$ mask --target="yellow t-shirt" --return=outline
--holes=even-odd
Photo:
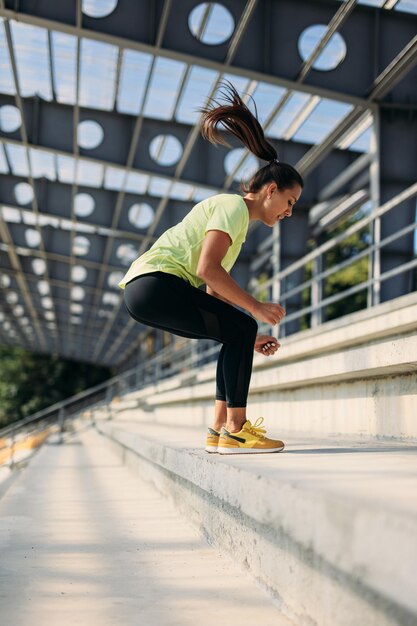
[[[140,275],[158,271],[166,272],[183,278],[196,288],[205,282],[197,276],[196,272],[205,236],[208,230],[220,230],[229,234],[232,242],[221,264],[226,271],[230,271],[236,261],[242,245],[245,240],[249,223],[249,213],[245,202],[239,194],[217,194],[196,204],[180,223],[164,232],[157,240],[150,249],[135,260],[118,286],[123,289],[129,281]]]

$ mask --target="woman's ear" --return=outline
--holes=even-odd
[[[268,185],[268,195],[270,196],[277,191],[277,184],[273,182]]]

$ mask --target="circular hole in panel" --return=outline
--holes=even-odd
[[[81,266],[74,266],[72,269],[71,277],[73,282],[84,282],[87,276],[87,271],[85,267]]]
[[[205,2],[199,4],[189,13],[188,24],[190,31],[196,39],[202,43],[209,45],[218,45],[223,43],[229,39],[234,31],[235,25],[233,17],[229,10],[221,4],[216,2]]]
[[[149,227],[152,223],[154,219],[154,210],[149,204],[145,203],[134,203],[130,208],[128,214],[128,218],[130,222],[134,226],[139,229],[143,229]]]
[[[26,229],[25,233],[25,237],[27,244],[31,247],[35,247],[39,245],[41,241],[41,237],[39,232],[37,230],[33,229]]]
[[[77,140],[79,146],[85,149],[93,149],[100,145],[103,140],[104,134],[103,128],[100,124],[93,120],[85,120],[78,124]]]
[[[84,308],[82,305],[74,303],[71,303],[70,309],[72,314],[79,314],[83,313]]]
[[[46,295],[50,293],[50,289],[48,281],[42,280],[44,281],[39,281],[37,286],[38,290],[41,295]]]
[[[24,315],[24,310],[23,306],[19,305],[18,304],[15,308],[14,306],[13,312],[15,316],[20,316]]]
[[[102,298],[102,302],[103,304],[116,305],[119,303],[120,296],[116,294],[109,292],[105,292]]]
[[[34,196],[32,187],[30,184],[22,182],[15,185],[14,192],[16,200],[20,205],[25,205],[32,202]]]
[[[113,288],[118,288],[118,284],[122,279],[124,275],[122,272],[113,272],[109,274],[108,279],[108,285]]]
[[[53,308],[53,304],[52,299],[48,297],[45,297],[41,299],[42,306],[47,309],[49,309]]]
[[[82,322],[81,318],[77,317],[71,317],[70,320],[72,324],[81,324]]]
[[[117,258],[125,265],[129,265],[132,262],[137,258],[137,251],[135,246],[131,244],[122,244],[117,247],[116,254]]]
[[[90,17],[97,18],[102,18],[107,16],[112,13],[118,4],[118,0],[82,0],[82,12]]]
[[[233,175],[233,179],[238,181],[250,179],[253,174],[259,169],[259,161],[254,155],[250,154],[243,162],[243,164],[237,169]],[[230,151],[226,156],[224,162],[224,168],[227,175],[231,175],[237,166],[246,151],[244,148],[238,148]]]
[[[6,294],[6,301],[10,304],[14,304],[18,302],[19,297],[17,293],[12,291]]]
[[[90,248],[90,241],[87,237],[79,235],[74,238],[73,249],[73,254],[80,256],[84,256],[88,255]]]
[[[94,211],[95,205],[95,201],[93,197],[89,194],[85,193],[77,193],[74,199],[74,214],[80,217],[85,217],[90,215]]]
[[[33,270],[36,275],[41,275],[45,273],[46,269],[46,264],[44,260],[40,259],[34,259],[32,262],[32,266]]]
[[[0,129],[4,132],[11,133],[16,131],[21,125],[21,115],[19,110],[16,106],[12,105],[5,105],[0,107]]]
[[[72,288],[71,293],[73,300],[78,301],[83,300],[85,296],[85,290],[81,287],[77,286]]]
[[[53,321],[54,319],[55,321],[55,316],[53,311],[46,311],[44,314],[45,319]]]
[[[340,33],[334,33],[313,64],[313,69],[324,71],[328,71],[336,68],[344,59],[346,55],[347,49],[345,41]],[[327,30],[327,26],[316,24],[305,29],[301,34],[298,40],[298,47],[299,53],[304,62],[307,60]]]
[[[183,152],[183,148],[181,143],[174,135],[161,135],[163,134],[157,136],[151,141],[149,149],[150,154],[153,160],[157,163],[164,166],[169,166],[178,162]]]
[[[0,277],[0,283],[2,287],[7,288],[10,286],[11,282],[10,277],[4,274],[3,273]]]

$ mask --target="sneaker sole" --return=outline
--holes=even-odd
[[[262,449],[234,448],[224,448],[218,447],[217,452],[221,454],[248,454],[263,453],[267,453],[280,452],[286,447],[284,446],[277,448],[266,449]]]
[[[218,448],[214,446],[208,446],[204,449],[209,453],[216,453],[218,452]]]

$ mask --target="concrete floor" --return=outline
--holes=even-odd
[[[289,622],[246,572],[199,536],[197,530],[148,484],[139,480],[125,468],[109,450],[101,438],[86,427],[85,431],[66,436],[63,445],[46,444],[37,452],[0,501],[0,589],[1,623],[13,626],[42,626],[52,624],[86,626],[129,625],[166,626],[208,626],[221,624],[253,626],[289,626]]]

